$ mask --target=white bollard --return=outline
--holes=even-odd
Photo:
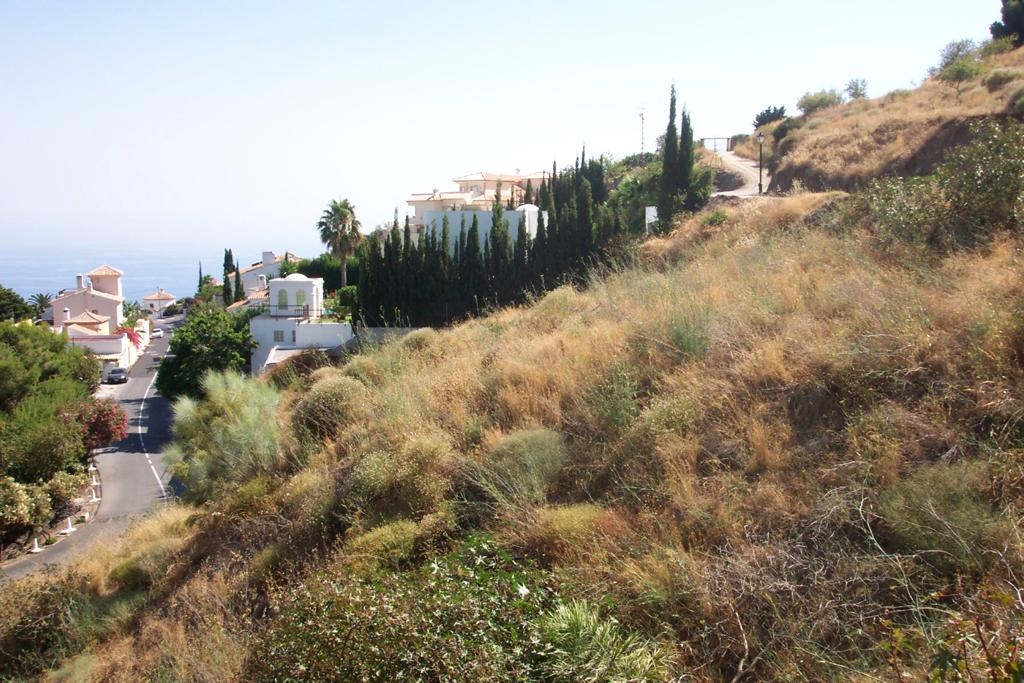
[[[97,496],[95,488],[91,488],[91,497],[89,501],[88,502],[92,503],[96,503],[101,501],[102,499],[98,496]]]
[[[92,482],[91,484],[93,487],[101,485],[97,478],[95,474],[93,474],[92,478]]]
[[[94,462],[90,461],[89,467],[87,469],[88,472],[93,472],[97,471],[97,469]]]
[[[67,528],[59,532],[59,535],[66,536],[71,534],[75,532],[76,530],[73,525],[73,520],[69,517],[67,520]]]
[[[85,510],[82,514],[83,519],[83,523],[88,523],[89,519],[89,512]]]
[[[43,552],[41,547],[40,547],[38,542],[38,538],[34,538],[33,543],[33,548],[28,552],[34,554]]]

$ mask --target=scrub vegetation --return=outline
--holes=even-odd
[[[13,677],[51,672],[54,680],[515,680],[520,681],[805,680],[1019,680],[1021,668],[1024,481],[1024,287],[1021,123],[998,118],[977,123],[967,139],[915,181],[876,177],[864,192],[807,192],[714,203],[583,279],[444,330],[423,329],[339,362],[309,357],[265,380],[210,374],[202,397],[178,403],[179,454],[196,502],[166,509],[139,525],[123,543],[75,570],[17,583],[0,598],[0,670]]]

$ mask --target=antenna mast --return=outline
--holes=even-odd
[[[640,111],[639,116],[641,123],[641,158],[643,158],[645,137],[644,132],[645,114],[643,110]]]

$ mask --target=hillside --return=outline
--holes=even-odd
[[[857,193],[797,191],[783,196],[722,200],[621,256],[616,266],[593,271],[587,281],[443,330],[423,329],[338,363],[312,354],[260,381],[214,374],[201,401],[183,399],[176,407],[181,476],[190,499],[161,511],[74,570],[6,585],[0,600],[0,669],[5,676],[69,681],[472,680],[502,681],[825,680],[1008,680],[1021,666],[1024,479],[1024,126],[974,127],[977,142],[934,164],[935,178]],[[837,157],[858,152],[850,119],[863,116],[860,130],[908,130],[938,93],[927,83],[920,92],[838,108],[808,122],[793,158],[839,178]],[[967,121],[984,111],[971,90],[953,120]],[[895,164],[918,143],[878,147]]]
[[[932,172],[949,149],[968,140],[968,124],[985,116],[1024,115],[1024,48],[984,58],[980,73],[966,81],[958,97],[953,87],[937,77],[928,78],[918,89],[895,91],[873,99],[855,100],[792,120],[799,124],[778,141],[773,133],[780,123],[766,125],[766,151],[773,177],[769,191],[789,192],[795,182],[807,190],[852,190],[863,187],[873,178],[884,175],[919,175]],[[757,147],[751,138],[736,151],[757,159]]]

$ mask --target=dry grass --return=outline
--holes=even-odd
[[[186,523],[188,510],[173,507],[135,530],[121,552],[97,557],[86,570],[93,593],[123,591],[124,562],[147,575],[154,605],[71,668],[89,669],[94,680],[236,680],[265,597],[264,581],[322,568],[365,576],[406,569],[464,534],[486,529],[508,549],[556,575],[564,595],[611,602],[623,623],[674,643],[674,675],[708,679],[755,678],[805,680],[888,674],[878,646],[889,637],[885,623],[926,630],[928,619],[912,620],[918,596],[954,589],[920,557],[903,557],[877,544],[874,529],[886,526],[873,501],[928,466],[954,490],[958,481],[943,470],[949,460],[986,461],[1009,482],[1004,454],[1021,444],[1024,273],[1019,242],[1007,240],[938,260],[901,261],[879,251],[869,230],[828,225],[828,211],[849,202],[843,193],[795,195],[721,205],[722,221],[694,216],[670,236],[644,244],[638,267],[594,277],[585,291],[562,287],[528,306],[510,309],[446,330],[421,332],[303,380],[307,388],[343,381],[347,396],[357,395],[359,408],[336,420],[302,470],[245,484]],[[1020,515],[1014,497],[985,499],[979,492],[956,514]],[[919,553],[906,523],[899,542]]]
[[[1003,114],[1011,109],[1024,64],[1024,48],[987,59],[983,73],[969,84],[958,100],[951,88],[934,78],[926,80],[918,89],[889,93],[870,100],[856,100],[815,113],[799,128],[788,133],[778,147],[772,134],[778,122],[762,128],[766,136],[765,151],[772,159],[773,190],[788,191],[796,180],[813,190],[859,188],[871,179],[886,173],[919,174],[931,171],[949,147],[965,141],[966,131],[965,122],[984,116]],[[737,154],[757,159],[757,146],[752,137],[736,149]]]

